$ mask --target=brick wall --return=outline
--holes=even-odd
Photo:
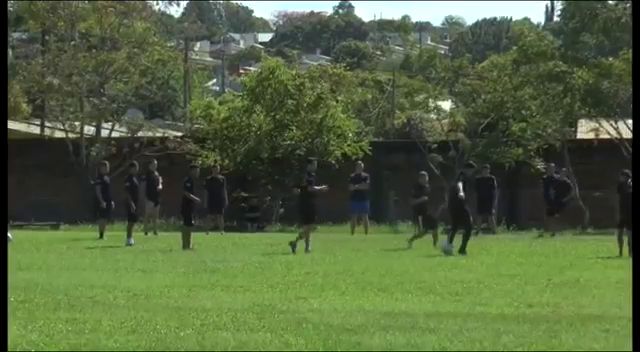
[[[91,221],[95,210],[93,190],[87,176],[78,172],[70,161],[66,143],[62,140],[23,139],[19,140],[8,140],[8,216],[11,221],[59,221],[70,223]],[[382,222],[392,220],[390,192],[395,193],[395,219],[408,220],[411,214],[408,199],[418,171],[428,170],[422,153],[414,142],[378,142],[372,144],[372,155],[363,159],[371,178],[372,219]],[[615,188],[617,176],[621,168],[631,168],[612,141],[591,142],[577,141],[571,147],[573,167],[578,179],[583,200],[591,212],[591,223],[594,227],[611,228],[615,224],[617,199]],[[501,189],[499,201],[498,218],[505,219],[522,227],[540,227],[543,217],[543,206],[539,182],[541,175],[525,166],[514,170],[494,170]],[[352,170],[352,163],[347,163],[335,170],[319,170],[318,182],[328,184],[331,190],[319,197],[320,221],[337,223],[347,221],[349,208],[347,179]],[[181,197],[181,182],[186,175],[188,162],[180,155],[159,156],[159,171],[165,180],[161,202],[163,217],[178,217]],[[116,206],[115,217],[123,220],[123,174],[112,178]],[[444,188],[436,176],[430,173],[432,182],[432,211],[436,210],[442,201]],[[567,222],[572,225],[580,225],[582,213],[577,205],[573,204],[567,211]],[[281,219],[285,222],[292,222],[296,220],[295,201],[291,198]],[[227,177],[231,193],[243,184],[242,178],[231,175]],[[547,159],[562,165],[561,154],[550,152]],[[232,204],[228,218],[238,218],[237,204]],[[197,191],[202,194],[202,181],[197,186]],[[513,184],[512,179],[517,179],[519,183]],[[205,169],[202,178],[206,176]]]

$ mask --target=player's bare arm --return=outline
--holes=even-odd
[[[458,197],[461,199],[465,199],[465,195],[462,182],[458,182],[457,185],[458,193]]]
[[[412,205],[416,205],[421,203],[429,201],[428,200],[428,196],[423,196],[423,197],[415,199],[412,200]]]
[[[199,203],[202,201],[199,198],[192,194],[186,191],[184,191],[183,194],[184,196],[197,203]]]

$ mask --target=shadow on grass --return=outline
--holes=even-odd
[[[388,249],[390,248],[381,249],[381,251],[388,252],[404,252],[409,250],[410,249],[406,247],[402,247],[400,248],[394,248]]]
[[[84,237],[82,238],[76,238],[70,239],[70,242],[82,242],[91,241],[95,241],[98,239],[94,237]]]
[[[276,252],[264,253],[263,256],[268,257],[285,256],[289,256],[294,255],[290,252],[292,251],[279,251],[281,252]]]
[[[126,248],[123,246],[111,245],[108,245],[104,246],[90,246],[85,248],[90,250],[94,249],[109,249]]]
[[[629,257],[613,255],[611,256],[601,256],[595,257],[595,259],[600,260],[605,260],[618,259],[631,258]]]

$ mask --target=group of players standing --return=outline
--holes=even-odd
[[[129,173],[125,180],[125,207],[127,215],[127,246],[133,246],[133,228],[138,220],[138,205],[139,183],[144,181],[146,202],[144,228],[147,236],[150,224],[156,236],[162,180],[157,171],[157,160],[149,162],[147,171],[142,177],[138,177],[139,167],[137,161],[129,164]],[[452,254],[453,242],[458,231],[462,230],[464,234],[457,254],[466,255],[468,243],[473,233],[473,220],[467,198],[467,184],[478,168],[473,162],[467,162],[449,188],[447,194],[447,207],[450,220],[450,229],[443,247],[444,254]],[[304,180],[294,191],[298,196],[298,211],[302,228],[294,240],[288,243],[292,253],[296,254],[299,241],[304,241],[306,254],[311,251],[311,234],[316,228],[317,194],[328,190],[327,185],[316,185],[316,171],[319,164],[315,158],[308,158]],[[545,229],[553,238],[559,229],[558,218],[574,198],[574,190],[566,169],[557,169],[555,165],[550,163],[542,180],[542,195],[546,206],[545,219]],[[438,244],[437,220],[428,210],[430,187],[428,174],[424,171],[419,173],[417,182],[412,191],[411,202],[416,233],[407,241],[410,249],[415,241],[432,232],[433,246]],[[496,232],[496,211],[498,196],[497,179],[491,174],[489,165],[483,165],[474,180],[476,199],[476,235],[478,235],[484,222],[488,223],[492,232]],[[351,234],[354,235],[358,223],[362,223],[366,235],[369,229],[369,175],[364,172],[364,164],[359,160],[355,166],[355,172],[349,177],[351,225]],[[205,182],[205,206],[208,210],[210,223],[216,223],[220,232],[224,235],[224,211],[228,204],[226,180],[220,173],[219,167],[215,166]],[[632,176],[628,170],[622,170],[617,188],[619,203],[618,241],[620,257],[623,252],[625,231],[628,235],[629,256],[631,256],[632,204]],[[181,212],[183,220],[182,249],[191,249],[191,236],[196,205],[202,202],[195,194],[195,181],[199,176],[199,167],[191,164],[188,177],[183,181]],[[99,209],[99,237],[104,239],[104,233],[114,207],[111,195],[108,162],[104,161],[100,164],[98,177],[95,183]],[[249,215],[257,215],[257,204],[250,203]],[[248,218],[249,225],[254,225],[254,216]]]

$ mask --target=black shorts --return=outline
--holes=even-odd
[[[127,203],[126,205],[125,203],[125,209],[128,223],[133,223],[138,222],[138,209],[137,205],[135,209],[130,208],[132,207]]]
[[[477,215],[480,216],[492,216],[494,211],[494,200],[492,199],[479,199],[477,202]]]
[[[182,205],[181,213],[183,221],[183,225],[187,227],[193,227],[194,225],[194,210],[193,206],[186,206]]]
[[[437,222],[435,218],[430,214],[427,212],[414,212],[414,224],[419,225],[423,231],[436,229],[435,228],[437,227]]]
[[[300,207],[299,216],[300,214],[300,221],[302,225],[314,225],[316,222],[316,210],[315,206],[306,206],[306,205]]]
[[[245,217],[245,222],[249,223],[250,224],[257,224],[259,221],[259,217]]]
[[[558,202],[547,203],[547,207],[545,213],[547,217],[556,217],[562,213],[569,203],[560,201]]]
[[[160,203],[159,196],[147,196],[146,198],[148,202],[149,202],[153,203],[154,207],[159,207]]]
[[[465,206],[455,206],[449,208],[449,212],[451,224],[452,228],[463,228],[467,227],[472,226],[472,218],[468,208]]]
[[[633,220],[632,219],[632,215],[629,213],[621,213],[619,219],[617,229],[622,230],[632,231],[632,224]]]
[[[104,208],[99,205],[98,204],[98,209],[97,213],[98,219],[105,220],[111,220],[112,218],[113,207],[112,202],[108,201],[110,202],[106,202],[106,206]]]
[[[211,200],[207,202],[208,208],[207,208],[209,216],[210,215],[224,215],[224,213],[226,206],[225,202],[215,201],[211,201]]]

